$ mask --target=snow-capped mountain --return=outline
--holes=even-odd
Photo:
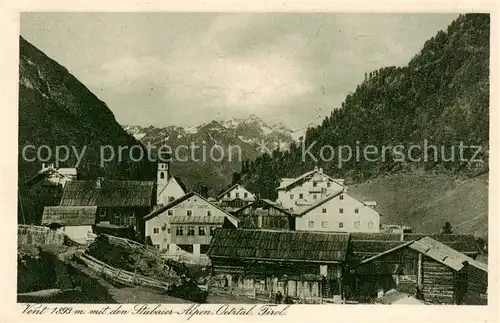
[[[290,144],[304,136],[307,127],[294,131],[289,129],[280,122],[274,124],[270,126],[260,118],[254,115],[244,118],[237,118],[226,120],[214,120],[195,126],[186,127],[170,126],[161,128],[152,126],[144,127],[133,125],[127,125],[123,126],[125,130],[139,140],[144,144],[149,144],[155,147],[162,145],[168,145],[173,148],[179,145],[200,144],[205,143],[208,147],[212,144],[217,144],[227,148],[230,145],[240,145],[245,154],[244,158],[250,158],[267,151],[272,151],[278,147],[283,150],[288,149]]]

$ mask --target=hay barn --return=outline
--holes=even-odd
[[[97,219],[97,207],[93,206],[53,206],[51,207],[45,207],[44,210],[41,224],[55,230],[63,232],[72,240],[81,243],[87,243],[88,234],[93,232],[93,227],[96,223]]]
[[[214,234],[208,253],[212,263],[212,278],[208,285],[208,292],[214,294],[225,294],[240,295],[254,298],[264,301],[274,301],[278,292],[286,298],[294,302],[307,303],[321,303],[327,299],[339,298],[342,292],[342,285],[341,281],[343,266],[349,252],[349,233],[329,233],[286,231],[281,230],[217,229]]]
[[[423,236],[414,241],[407,241],[397,246],[369,258],[362,260],[354,270],[355,274],[355,285],[353,289],[357,292],[357,297],[373,299],[378,292],[391,289],[396,289],[413,295],[427,303],[438,304],[487,304],[487,265],[476,260],[428,236]],[[456,244],[463,247],[461,243]]]

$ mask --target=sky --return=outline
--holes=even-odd
[[[459,15],[453,14],[261,13],[22,13],[21,18],[21,35],[27,40],[66,68],[95,94],[107,104],[121,124],[165,126],[169,125],[188,126],[219,119],[242,118],[254,114],[270,124],[280,122],[291,129],[298,129],[310,123],[318,123],[333,110],[339,108],[347,95],[363,81],[364,74],[385,66],[404,66],[422,48],[425,41],[446,28]]]

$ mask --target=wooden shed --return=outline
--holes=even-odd
[[[348,253],[349,233],[329,233],[286,231],[282,230],[217,229],[210,244],[208,255],[212,262],[212,278],[208,285],[209,293],[243,295],[265,301],[273,301],[278,292],[294,302],[321,303],[324,299],[331,298],[342,293],[341,279],[344,262]]]
[[[398,246],[361,261],[354,271],[355,281],[355,288],[361,295],[356,296],[373,297],[378,291],[393,288],[414,294],[418,298],[428,303],[437,304],[487,304],[487,265],[476,260],[430,237],[421,237],[414,241],[407,241]]]
[[[79,243],[85,243],[88,237],[88,233],[93,233],[93,227],[96,223],[97,219],[97,207],[93,206],[54,206],[50,207],[45,207],[44,210],[41,224],[52,228],[52,229],[64,232],[70,239]]]

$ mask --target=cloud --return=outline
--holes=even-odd
[[[109,105],[121,123],[166,125],[170,124],[183,125],[200,123],[217,116],[232,118],[254,113],[264,118],[273,119],[277,117],[287,125],[296,128],[329,115],[364,78],[364,73],[389,65],[405,65],[439,29],[445,28],[458,15],[418,14],[349,14],[327,13],[256,13],[234,14],[194,13],[119,13],[65,14],[32,13],[22,16],[21,33],[36,46],[63,65]]]

